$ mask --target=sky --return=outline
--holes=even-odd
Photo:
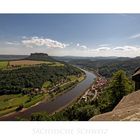
[[[88,56],[92,57],[99,56],[108,56],[135,57],[140,55],[140,14],[0,14],[0,54],[28,54],[36,52],[40,52],[47,53],[54,56]]]

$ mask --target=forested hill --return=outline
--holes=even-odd
[[[0,61],[0,94],[22,93],[24,92],[25,93],[31,90],[36,88],[41,89],[44,83],[47,82],[52,84],[50,85],[55,85],[68,79],[68,76],[76,76],[78,77],[83,74],[83,71],[69,64],[65,63],[55,60],[46,54],[40,53],[31,54],[31,55],[25,59],[20,60]]]
[[[51,62],[56,60],[51,57],[46,53],[31,53],[30,56],[26,57],[25,59],[29,60],[33,60],[44,61],[51,61]]]
[[[126,71],[127,75],[130,76],[134,73],[135,69],[138,69],[136,68],[140,67],[140,57],[130,58],[125,58],[121,57],[121,58],[110,59],[106,59],[98,60],[93,61],[89,59],[82,59],[84,60],[77,59],[69,61],[72,64],[78,65],[82,67],[86,67],[88,69],[93,70],[97,70],[99,74],[101,74],[103,76],[107,77],[111,77],[113,73],[117,71],[118,70],[122,69],[122,70]]]

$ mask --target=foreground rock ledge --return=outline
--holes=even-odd
[[[128,120],[133,121],[139,121],[140,119],[140,90],[136,91],[128,95],[123,97],[123,98],[114,109],[110,112],[105,113],[103,114],[97,115],[90,119],[90,121],[130,121]]]

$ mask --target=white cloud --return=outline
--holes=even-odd
[[[127,46],[118,46],[113,48],[107,47],[100,47],[96,49],[92,49],[92,51],[96,51],[99,52],[103,51],[104,53],[104,51],[109,52],[117,52],[115,51],[126,52],[131,51],[132,52],[136,51],[140,51],[140,48],[139,47],[131,46],[125,45]]]
[[[20,45],[20,43],[18,42],[12,42],[8,41],[4,43],[8,45],[14,45],[12,46],[16,45]]]
[[[136,34],[129,37],[131,39],[140,38],[140,34]]]
[[[77,47],[81,49],[86,49],[89,48],[85,45],[81,45],[78,43],[77,42],[76,47]]]
[[[68,44],[62,43],[55,40],[54,40],[47,38],[32,37],[31,38],[25,39],[22,40],[22,44],[26,46],[26,47],[30,47],[31,48],[35,46],[47,46],[49,48],[64,48],[70,44]]]
[[[139,50],[139,48],[132,46],[123,46],[121,47],[117,47],[113,48],[113,50],[124,51],[135,51]]]
[[[95,50],[97,51],[106,51],[111,49],[108,47],[100,47]]]
[[[80,45],[78,42],[76,46],[79,47]]]
[[[87,49],[87,46],[83,45],[81,46],[80,47],[80,48]]]

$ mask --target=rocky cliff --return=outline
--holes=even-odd
[[[97,115],[90,119],[90,121],[120,121],[124,120],[125,121],[132,120],[130,121],[135,120],[140,120],[140,90],[136,91],[128,95],[123,97],[123,98],[114,109],[110,112],[105,113],[103,114]]]

